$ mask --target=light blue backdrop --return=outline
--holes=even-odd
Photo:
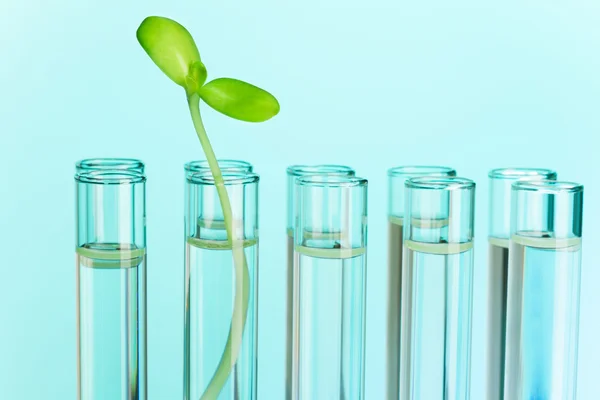
[[[235,122],[205,108],[205,121],[218,156],[250,160],[261,175],[261,236],[259,380],[260,399],[281,399],[283,391],[285,219],[284,169],[288,164],[327,162],[350,164],[370,180],[368,286],[367,399],[384,399],[385,243],[386,168],[401,164],[447,164],[478,182],[477,234],[472,387],[473,399],[483,399],[484,357],[487,170],[503,166],[544,166],[558,169],[561,178],[586,183],[579,377],[580,400],[596,398],[600,356],[598,312],[600,271],[594,245],[600,238],[593,224],[600,222],[600,194],[596,170],[592,166],[599,156],[600,104],[600,7],[597,1],[503,1],[491,6],[475,0],[412,2],[331,0],[226,2],[222,1],[2,0],[0,7],[0,347],[0,399],[75,399],[74,195],[72,178],[75,159],[96,156],[132,156],[147,162],[148,192],[150,394],[156,400],[181,398],[182,354],[183,212],[182,163],[202,156],[188,116],[183,92],[160,73],[138,46],[134,32],[145,15],[158,14],[176,18],[193,32],[211,77],[230,76],[248,80],[275,93],[283,108],[276,119],[260,125]]]

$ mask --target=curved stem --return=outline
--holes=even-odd
[[[188,103],[194,126],[209,165],[223,212],[224,220],[228,241],[231,243],[235,273],[235,298],[231,324],[226,344],[218,365],[211,380],[200,400],[216,400],[225,385],[231,372],[237,361],[242,341],[249,301],[249,271],[243,247],[243,238],[239,239],[234,236],[234,223],[230,201],[218,163],[204,127],[201,117],[199,107],[200,97],[196,94],[189,94]]]

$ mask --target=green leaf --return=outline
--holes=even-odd
[[[214,109],[230,117],[240,120],[250,122],[263,122],[273,117],[279,112],[280,108],[279,104],[275,97],[266,91],[248,83],[238,80],[230,78],[220,78],[212,81],[201,87],[198,92],[201,98],[210,106]]]
[[[186,87],[186,79],[190,71],[190,67],[195,63],[201,61],[199,52],[195,43],[190,33],[180,24],[175,21],[164,17],[152,16],[146,18],[141,24],[137,31],[137,39],[146,52],[158,67],[171,79],[180,86]],[[204,82],[202,80],[200,87]]]
[[[189,73],[186,79],[186,86],[188,93],[197,93],[202,86],[205,82],[207,78],[207,71],[205,65],[200,61],[196,61],[191,65]]]

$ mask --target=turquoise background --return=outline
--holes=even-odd
[[[600,352],[598,312],[600,270],[594,247],[600,236],[593,224],[599,222],[600,191],[593,161],[598,161],[600,121],[600,6],[597,1],[502,1],[492,5],[482,1],[422,2],[329,0],[228,2],[224,1],[2,0],[0,7],[0,275],[0,398],[5,399],[75,399],[74,162],[81,158],[99,156],[136,156],[147,162],[148,184],[149,323],[150,399],[181,399],[182,372],[183,220],[183,162],[203,156],[187,113],[183,90],[172,84],[149,60],[135,40],[135,30],[145,15],[166,15],[182,22],[195,36],[211,77],[230,76],[246,80],[274,92],[282,104],[281,114],[270,122],[256,125],[233,121],[204,107],[205,122],[218,156],[249,160],[261,175],[261,205],[259,399],[283,399],[284,357],[285,166],[295,163],[347,163],[370,180],[367,336],[367,399],[383,399],[386,242],[386,168],[401,164],[448,164],[477,182],[477,232],[472,375],[472,399],[483,399],[487,207],[487,170],[504,166],[540,166],[558,169],[560,178],[586,183],[579,372],[579,399],[596,399]]]

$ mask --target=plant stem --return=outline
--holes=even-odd
[[[194,126],[209,165],[223,212],[224,220],[228,241],[231,243],[235,273],[235,295],[232,319],[227,341],[219,363],[212,377],[200,400],[215,400],[223,389],[233,368],[237,361],[242,341],[249,301],[249,271],[243,247],[244,238],[237,238],[234,234],[234,224],[232,210],[229,197],[227,193],[222,174],[202,121],[199,106],[200,98],[196,93],[188,94],[188,103]]]

